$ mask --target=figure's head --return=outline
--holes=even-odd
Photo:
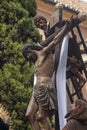
[[[34,17],[34,22],[37,27],[43,30],[46,30],[47,28],[47,21],[45,17],[43,16],[38,15]]]
[[[31,62],[35,62],[37,59],[37,57],[34,51],[32,50],[36,50],[35,49],[34,45],[30,44],[26,45],[25,45],[23,49],[23,55],[25,58],[27,60]]]

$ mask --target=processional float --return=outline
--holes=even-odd
[[[67,63],[66,72],[66,88],[69,99],[71,104],[74,102],[74,97],[78,97],[76,98],[85,100],[82,91],[83,86],[84,88],[86,81],[87,83],[87,61],[84,61],[82,57],[83,54],[87,55],[87,48],[86,43],[84,39],[79,24],[84,21],[80,21],[76,19],[78,18],[75,19],[72,17],[70,18],[72,22],[73,23],[71,28],[69,32],[70,36],[69,40],[68,49]],[[35,24],[36,26],[44,31],[44,34],[46,38],[47,39],[40,44],[44,47],[52,41],[52,40],[55,36],[61,29],[64,25],[66,21],[62,19],[62,6],[58,6],[55,11],[51,16],[49,21],[43,16],[36,16],[34,19]],[[60,45],[59,43],[55,50],[53,50],[53,53],[55,53],[55,74],[56,74],[58,63],[59,65],[59,60],[61,47],[61,43]],[[56,115],[55,130],[61,129],[59,128],[58,115],[58,111]],[[68,81],[70,81],[72,85],[72,90],[71,87]],[[79,40],[78,42],[78,38],[79,36]],[[55,81],[55,85],[56,87],[56,83]],[[81,49],[82,47],[83,49],[83,50]],[[62,90],[62,85],[61,88]]]

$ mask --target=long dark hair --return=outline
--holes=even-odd
[[[35,50],[39,51],[39,50],[43,49],[43,47],[39,45],[27,44],[23,47],[23,49],[22,53],[24,57],[28,60],[26,56],[26,54],[30,53],[30,50]]]

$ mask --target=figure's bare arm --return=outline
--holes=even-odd
[[[75,18],[72,18],[69,21],[66,21],[65,25],[60,29],[60,31],[58,31],[58,34],[55,35],[53,35],[52,39],[53,38],[53,40],[49,43],[47,47],[45,47],[45,51],[47,51],[50,52],[57,44],[60,43],[61,40],[64,38],[64,37],[71,29],[73,29],[74,27],[77,26],[78,24],[84,21],[87,19],[87,16],[83,14],[79,14],[78,16],[75,17]],[[54,37],[54,38],[53,37]]]
[[[82,22],[87,19],[87,16],[84,14],[80,14],[82,13],[79,14],[73,18],[73,16],[70,20],[72,24],[71,26],[72,27],[68,29],[67,32],[68,32],[76,26]],[[62,29],[64,27],[62,27],[48,37],[47,39],[40,43],[43,47],[46,47],[54,38]],[[64,22],[64,21],[63,20],[63,22]]]
[[[56,35],[52,41],[53,42],[50,42],[48,46],[44,48],[44,51],[48,52],[52,51],[55,46],[61,42],[59,41],[63,41],[62,40],[67,33],[67,28],[71,26],[72,25],[70,25],[67,23],[66,23],[60,32]]]

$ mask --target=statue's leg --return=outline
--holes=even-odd
[[[35,115],[38,110],[38,106],[36,102],[35,101],[34,97],[32,96],[30,101],[25,115],[30,121],[32,125],[33,129],[34,130],[41,130],[38,122]]]
[[[45,130],[52,130],[52,129],[48,121],[47,117],[46,117],[42,118],[42,120],[43,126]]]
[[[46,111],[40,108],[39,107],[40,120],[42,122],[43,126],[44,129],[47,130],[52,130],[52,128],[50,124],[48,118],[49,120],[48,113]]]

